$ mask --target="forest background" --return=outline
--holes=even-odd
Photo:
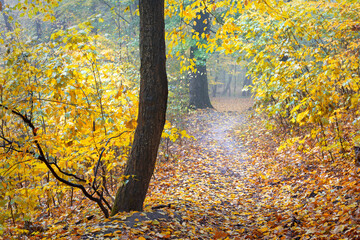
[[[291,197],[282,199],[278,204],[296,209],[294,224],[304,218],[324,219],[327,223],[319,230],[313,228],[310,222],[300,233],[308,235],[320,230],[324,234],[353,234],[357,233],[359,184],[354,159],[360,158],[357,151],[360,140],[359,128],[360,34],[359,3],[355,0],[321,1],[220,1],[168,1],[165,7],[167,57],[169,92],[167,119],[162,142],[163,146],[192,137],[181,128],[181,115],[195,108],[211,107],[206,95],[227,95],[244,96],[252,88],[255,113],[252,123],[262,125],[261,129],[252,128],[236,130],[232,134],[251,140],[252,156],[262,162],[252,177],[252,183],[261,187],[278,186],[279,182],[290,181],[283,188],[275,190],[297,197],[303,189],[294,185],[299,179],[316,188],[303,198],[312,200],[305,207]],[[137,1],[8,1],[0,0],[1,9],[0,114],[1,118],[0,201],[0,233],[15,236],[30,232],[24,225],[39,218],[56,229],[56,219],[93,200],[99,207],[89,208],[83,215],[100,214],[110,210],[118,184],[126,184],[128,176],[121,176],[130,149],[136,125],[139,89],[139,14]],[[274,225],[258,230],[262,234],[276,234],[283,230]],[[208,77],[197,90],[191,86],[191,80],[204,75]],[[322,207],[335,209],[335,217],[321,211]],[[207,93],[197,99],[192,90]],[[313,210],[321,212],[315,216],[309,216]],[[202,33],[197,27],[204,24]],[[327,221],[341,223],[334,226]],[[41,157],[46,155],[47,165]]]

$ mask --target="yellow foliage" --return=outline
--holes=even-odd
[[[241,58],[250,62],[248,75],[252,77],[254,85],[253,90],[257,101],[258,111],[269,116],[270,123],[274,126],[290,130],[297,127],[316,129],[316,133],[308,134],[308,138],[316,138],[321,151],[330,155],[330,160],[335,155],[349,153],[353,146],[358,144],[359,133],[354,131],[359,126],[358,93],[360,79],[359,70],[359,32],[358,28],[360,21],[358,13],[360,9],[360,4],[345,0],[336,2],[324,1],[303,1],[299,0],[286,3],[271,1],[251,1],[246,5],[247,11],[241,16],[233,21],[236,26],[236,31],[229,25],[223,24],[221,32],[217,31],[217,37],[224,39],[221,45],[216,46],[217,41],[212,41],[213,49],[217,48],[227,53],[236,52],[242,54]],[[232,36],[236,32],[238,36]],[[225,36],[230,36],[225,40]]]
[[[107,179],[111,177],[123,167],[130,147],[136,123],[138,101],[136,89],[132,86],[131,75],[127,75],[125,69],[129,69],[133,66],[112,63],[105,60],[115,54],[104,48],[90,36],[89,24],[85,23],[75,28],[58,31],[52,35],[50,44],[34,45],[17,40],[18,38],[9,37],[4,41],[12,48],[4,55],[4,63],[0,70],[0,94],[1,138],[4,144],[0,151],[0,208],[10,210],[0,211],[0,222],[13,216],[10,209],[16,205],[17,216],[28,219],[47,201],[52,201],[53,194],[62,194],[69,191],[69,187],[58,183],[53,176],[49,175],[49,169],[44,162],[47,162],[61,178],[89,189],[92,183],[105,184]],[[99,162],[104,167],[95,175],[94,170]]]

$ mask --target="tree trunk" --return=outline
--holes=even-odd
[[[7,13],[5,11],[5,4],[4,0],[0,0],[0,3],[1,7],[0,11],[2,11],[3,16],[5,24],[6,27],[9,32],[12,32],[13,31],[13,27],[11,25],[9,21],[9,17]]]
[[[189,75],[189,80],[190,84],[189,86],[190,100],[189,104],[191,108],[199,109],[208,108],[213,108],[210,101],[208,89],[208,83],[206,65],[206,57],[204,53],[198,47],[194,42],[190,49],[190,59],[195,59],[195,65],[196,71],[195,73],[191,72]],[[195,19],[194,31],[193,35],[196,35],[200,37],[200,42],[206,42],[207,40],[206,35],[203,39],[203,35],[209,34],[210,29],[210,22],[209,13],[204,10],[202,10],[197,14],[201,17]]]
[[[124,174],[129,177],[122,184],[118,190],[111,215],[114,215],[121,211],[142,211],[143,204],[154,169],[161,136],[165,122],[165,118],[168,92],[168,86],[165,63],[166,63],[164,32],[164,0],[140,0],[139,6],[140,14],[140,52],[141,62],[140,73],[141,77],[140,82],[140,96],[138,122],[131,151]]]
[[[252,84],[252,79],[248,76],[246,76],[246,74],[248,70],[249,69],[245,68],[245,77],[243,87],[244,89],[247,86],[251,86]],[[242,91],[242,96],[245,96],[243,97],[247,96],[247,97],[251,96],[251,91],[249,90],[245,91]]]
[[[228,81],[223,91],[222,95],[225,96],[228,91],[228,95],[231,96],[231,88],[230,90],[232,79],[232,75],[230,72]]]
[[[217,92],[217,88],[218,74],[218,73],[219,57],[217,56],[215,68],[214,67],[215,71],[214,70],[215,77],[214,84],[212,88],[212,96],[215,97],[216,97]]]
[[[217,84],[216,83],[217,79],[217,75],[215,78],[215,85],[213,85],[212,90],[212,97],[216,98],[214,97],[216,97],[217,89]]]
[[[41,40],[42,36],[41,20],[38,18],[35,19],[35,24],[37,39],[39,41]]]

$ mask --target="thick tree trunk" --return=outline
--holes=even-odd
[[[130,210],[142,211],[143,204],[154,169],[157,155],[158,148],[165,121],[168,91],[168,86],[165,63],[166,63],[164,32],[164,0],[140,0],[139,6],[140,14],[140,47],[141,65],[140,72],[141,76],[140,85],[140,96],[138,120],[138,125],[135,132],[133,145],[130,156],[127,163],[126,169],[124,174],[130,177],[119,187],[111,214],[112,216],[121,211],[132,211]]]
[[[190,100],[189,104],[191,108],[199,109],[206,108],[213,108],[210,101],[208,87],[208,83],[206,65],[206,57],[201,51],[195,43],[190,49],[190,59],[196,59],[195,63],[196,65],[196,72],[189,74],[189,80],[190,84],[189,86]],[[210,24],[209,13],[204,10],[202,10],[198,13],[200,17],[195,19],[194,34],[199,36],[202,43],[207,41],[206,37],[202,38],[202,36],[208,34],[210,30]]]
[[[212,107],[209,96],[208,89],[208,81],[207,76],[206,65],[202,65],[198,64],[196,66],[196,72],[190,74],[190,83],[189,88],[190,98],[190,102],[189,104],[191,108],[199,109],[208,108],[212,108]]]

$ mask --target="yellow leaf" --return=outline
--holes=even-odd
[[[134,119],[132,119],[125,124],[127,128],[132,129],[134,129],[136,126],[136,120]]]
[[[309,111],[310,110],[307,110],[303,112],[298,114],[296,120],[298,123],[300,122],[308,115]]]
[[[265,232],[269,229],[266,227],[261,227],[263,228],[259,229],[261,232]]]
[[[120,87],[117,94],[116,94],[115,98],[118,99],[123,93],[124,86],[123,85],[121,86]]]

